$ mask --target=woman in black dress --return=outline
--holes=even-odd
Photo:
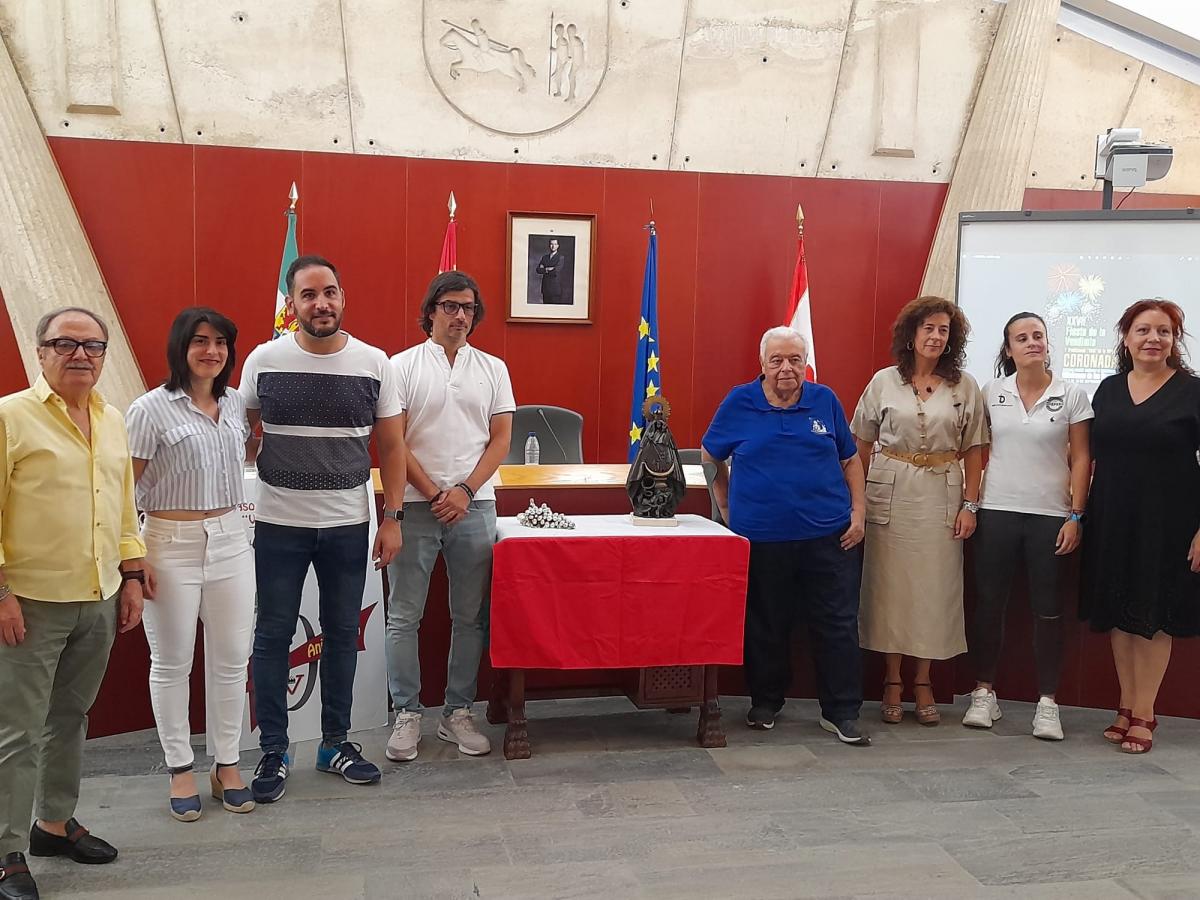
[[[1121,692],[1117,720],[1103,734],[1127,753],[1143,753],[1151,750],[1156,696],[1170,658],[1172,638],[1200,635],[1200,415],[1200,381],[1183,360],[1183,313],[1175,303],[1163,300],[1141,300],[1129,307],[1118,322],[1117,373],[1105,379],[1095,391],[1092,442],[1095,465],[1093,485],[1088,504],[1080,613],[1095,631],[1109,631]]]

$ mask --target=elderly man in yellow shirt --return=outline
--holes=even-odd
[[[108,328],[99,317],[82,308],[63,308],[46,314],[36,328],[41,374],[31,388],[0,399],[0,686],[0,900],[36,900],[38,892],[23,853],[27,845],[33,856],[65,855],[80,863],[107,863],[116,858],[117,849],[91,834],[73,818],[78,797],[88,712],[99,690],[116,630],[127,631],[140,624],[143,602],[145,548],[139,534],[132,469],[122,413],[106,403],[95,389],[107,348]],[[34,811],[38,818],[26,833]]]

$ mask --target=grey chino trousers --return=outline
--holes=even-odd
[[[62,821],[73,817],[79,793],[88,712],[95,700],[107,666],[116,628],[117,596],[102,601],[54,602],[19,599],[27,632],[23,641],[15,647],[0,642],[0,856],[26,850],[32,817],[49,821]]]

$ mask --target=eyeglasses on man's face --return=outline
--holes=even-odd
[[[108,341],[94,340],[79,341],[68,338],[58,338],[42,342],[40,346],[53,349],[55,353],[61,356],[73,356],[77,348],[82,347],[87,357],[94,358],[103,357],[106,353]]]
[[[460,310],[464,312],[469,317],[473,317],[478,305],[472,302],[462,303],[454,301],[447,301],[443,300],[438,302],[436,305],[441,308],[443,312],[452,317],[457,315]]]

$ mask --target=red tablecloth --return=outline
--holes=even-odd
[[[577,532],[527,529],[510,519],[500,519],[493,566],[491,606],[491,659],[493,667],[558,669],[627,668],[674,665],[741,664],[749,542],[699,516],[681,516],[679,529],[630,526],[628,516],[579,516]]]

